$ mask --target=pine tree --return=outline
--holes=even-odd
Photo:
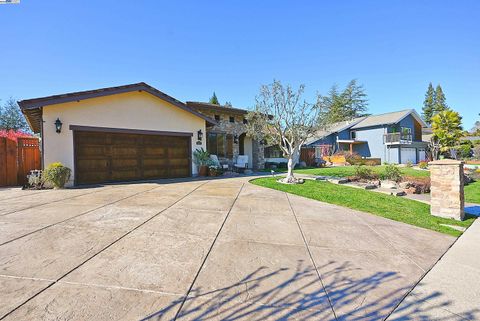
[[[447,110],[449,109],[448,105],[446,103],[446,98],[440,85],[437,85],[435,92],[434,111],[434,115]]]
[[[30,133],[30,129],[16,101],[13,98],[9,98],[3,106],[0,106],[0,129],[4,130],[8,130],[21,131],[26,133]]]
[[[434,114],[435,102],[435,91],[431,82],[430,81],[427,91],[425,95],[425,99],[423,104],[422,113],[423,120],[428,124],[430,125],[431,123],[431,118],[432,118]]]
[[[220,105],[217,97],[214,91],[213,94],[211,98],[209,99],[209,103],[211,104]]]

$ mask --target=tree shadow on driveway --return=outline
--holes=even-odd
[[[414,285],[410,283],[400,287],[394,287],[402,277],[398,272],[375,272],[366,277],[354,277],[351,272],[355,269],[347,262],[335,267],[332,262],[318,269],[324,284],[318,279],[314,268],[299,261],[296,269],[285,269],[270,270],[265,267],[261,267],[250,273],[234,284],[214,291],[206,291],[199,287],[193,287],[187,298],[172,301],[169,305],[143,319],[150,321],[170,320],[221,321],[247,320],[252,321],[275,320],[300,320],[304,321],[317,320],[385,320]],[[400,313],[390,320],[451,320],[447,317],[432,318],[432,313],[436,308],[447,310],[450,303],[447,299],[433,305],[427,301],[434,298],[437,303],[443,294],[436,292],[417,299],[413,302],[403,302]],[[479,313],[480,309],[473,309],[461,316],[467,319],[474,319]],[[281,276],[282,282],[272,283],[273,279],[277,280]]]

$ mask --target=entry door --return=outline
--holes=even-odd
[[[190,136],[151,135],[82,131],[74,131],[75,149],[75,184],[83,184],[163,178],[173,178],[190,176],[191,160]]]

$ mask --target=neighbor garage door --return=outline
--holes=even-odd
[[[81,131],[74,131],[75,159],[75,184],[100,183],[114,181],[123,181],[162,178],[173,178],[190,176],[191,160],[190,154],[191,150],[190,144],[191,136],[178,136],[147,134],[114,133],[110,132]]]
[[[401,148],[401,162],[402,164],[406,164],[410,162],[414,164],[416,163],[416,149],[414,148]]]

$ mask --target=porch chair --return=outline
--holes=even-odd
[[[210,158],[215,166],[219,166],[217,167],[221,168],[225,170],[228,170],[228,164],[224,164],[222,165],[219,160],[217,156],[212,154],[211,156],[210,154]]]
[[[237,157],[237,161],[234,165],[234,167],[238,170],[244,170],[248,168],[248,155],[240,155]]]

